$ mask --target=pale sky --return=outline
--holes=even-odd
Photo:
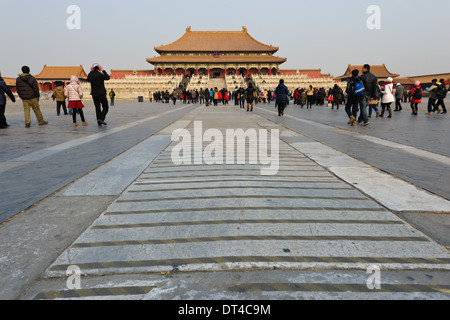
[[[33,74],[38,74],[45,64],[52,66],[72,66],[83,65],[87,73],[92,64],[98,62],[108,71],[112,69],[154,69],[145,59],[158,55],[153,48],[162,44],[172,43],[183,35],[187,26],[192,26],[192,31],[239,31],[246,26],[250,35],[260,42],[280,47],[276,55],[287,58],[287,62],[281,65],[280,69],[321,68],[323,73],[330,73],[334,76],[341,76],[349,64],[386,64],[390,71],[405,76],[450,72],[449,54],[450,46],[448,27],[449,0],[426,1],[422,0],[287,0],[283,1],[265,0],[228,0],[224,1],[184,0],[130,0],[126,1],[112,0],[62,0],[20,1],[3,1],[0,13],[0,27],[3,32],[0,57],[0,70],[4,77],[16,77],[22,65],[29,65]],[[69,30],[65,24],[70,15],[65,12],[70,5],[78,5],[81,10],[81,30]],[[378,5],[381,10],[381,30],[368,30],[366,22],[370,15],[366,12],[369,5]]]

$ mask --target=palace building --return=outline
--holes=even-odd
[[[280,48],[264,44],[254,39],[248,32],[246,27],[243,27],[242,31],[193,31],[188,27],[184,35],[173,43],[153,48],[160,55],[157,57],[147,59],[147,61],[154,66],[156,75],[187,75],[191,76],[206,75],[213,77],[223,77],[227,75],[239,75],[245,77],[251,75],[261,74],[266,75],[274,75],[280,72],[279,66],[288,60],[285,58],[281,58],[274,55]]]

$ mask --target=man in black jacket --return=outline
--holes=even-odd
[[[371,99],[376,99],[376,88],[378,79],[370,72],[371,67],[367,63],[363,66],[361,79],[364,86],[364,94],[362,98],[361,104],[360,117],[359,122],[364,125],[368,125],[369,124],[367,108]]]
[[[30,68],[27,66],[22,66],[22,73],[16,80],[16,87],[18,95],[22,99],[23,103],[25,118],[25,127],[28,128],[31,126],[30,109],[33,109],[40,127],[49,124],[44,120],[39,104],[40,92],[39,87],[37,81],[30,73]]]
[[[11,91],[4,81],[1,76],[1,71],[0,74],[0,129],[5,129],[10,126],[8,125],[5,117],[6,99],[5,94],[7,94],[13,103],[14,101],[15,103],[15,98]]]
[[[110,77],[104,69],[98,64],[94,64],[88,76],[88,80],[91,84],[91,93],[94,103],[96,109],[96,113],[97,121],[99,126],[106,125],[108,124],[105,121],[107,113],[108,115],[109,107],[107,97],[107,92],[105,87],[104,82],[110,80]]]

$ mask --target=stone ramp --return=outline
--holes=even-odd
[[[48,268],[43,277],[47,279],[66,277],[67,267],[77,265],[85,276],[107,276],[128,275],[141,273],[250,271],[279,269],[286,270],[364,270],[375,264],[383,270],[450,270],[450,259],[447,250],[350,185],[344,182],[288,144],[280,141],[280,170],[276,176],[261,176],[259,165],[240,164],[228,165],[174,165],[171,159],[171,152],[176,143],[160,154],[152,163],[102,215]],[[262,128],[256,124],[260,119],[252,114],[244,117],[236,109],[217,111],[207,110],[196,118],[212,127],[235,122],[236,126]],[[261,290],[262,285],[235,285],[230,292]],[[329,286],[330,293],[345,287]],[[416,290],[423,292],[424,288],[404,288],[408,292]],[[284,290],[294,288],[284,282]],[[434,292],[446,292],[443,286]],[[193,123],[186,128],[193,130]]]

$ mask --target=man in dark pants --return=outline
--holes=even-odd
[[[345,110],[350,120],[349,120],[348,124],[352,126],[356,126],[358,112],[360,107],[362,103],[362,96],[354,96],[355,84],[362,81],[359,75],[359,70],[352,70],[352,78],[348,80],[346,91],[348,95],[348,99],[345,108]]]
[[[104,69],[98,64],[94,64],[91,69],[91,71],[88,76],[88,80],[91,84],[91,93],[96,110],[96,114],[97,120],[99,126],[106,125],[108,124],[105,121],[107,113],[108,115],[109,107],[107,97],[107,92],[105,87],[104,82],[110,80],[110,77]]]
[[[5,94],[7,94],[11,100],[11,101],[15,103],[15,98],[11,91],[2,78],[0,72],[0,129],[5,129],[10,126],[7,123],[5,116],[6,103],[6,99]]]
[[[441,79],[439,82],[441,87],[439,89],[438,87],[437,96],[437,101],[436,106],[439,107],[437,108],[442,107],[442,114],[447,114],[447,110],[445,105],[444,100],[447,96],[447,92],[448,90],[444,79]]]

